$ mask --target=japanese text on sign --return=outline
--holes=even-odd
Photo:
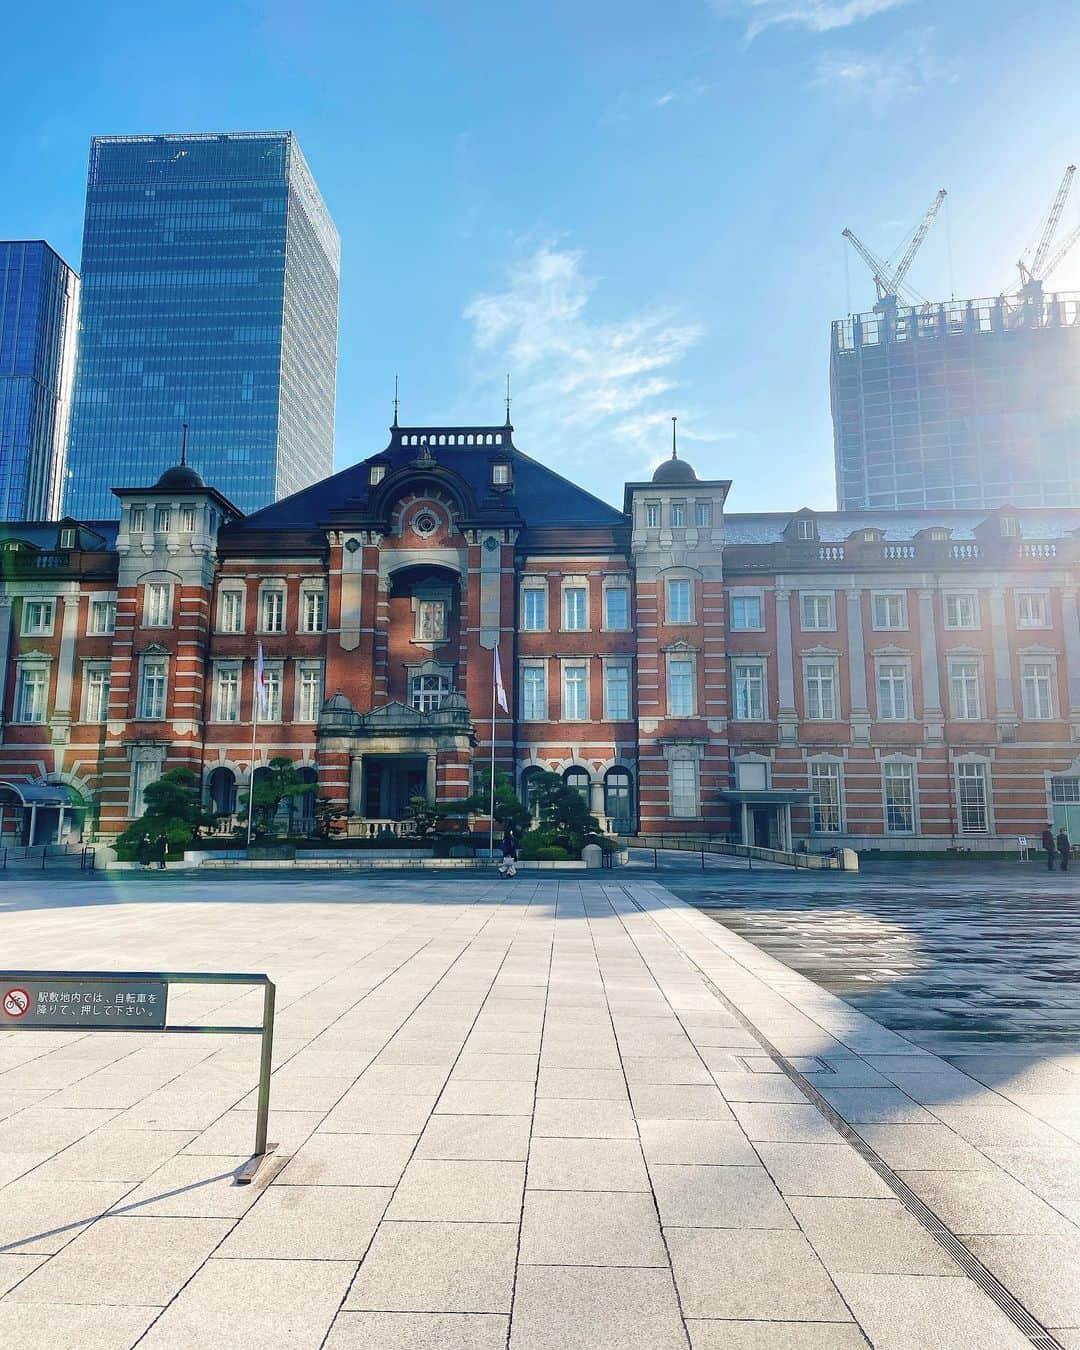
[[[167,984],[155,981],[108,981],[61,978],[30,978],[0,987],[0,1028],[57,1028],[110,1030],[163,1029],[166,1023]]]

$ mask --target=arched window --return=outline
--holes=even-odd
[[[537,813],[536,792],[538,781],[544,771],[538,767],[533,766],[524,770],[521,779],[521,802],[534,817]]]
[[[220,765],[211,772],[209,780],[209,793],[211,810],[216,814],[232,815],[236,812],[237,791],[235,774],[229,769]]]
[[[437,710],[451,690],[449,677],[441,674],[421,674],[413,677],[411,681],[410,696],[411,705],[420,712],[427,712]]]
[[[565,772],[564,779],[566,785],[578,791],[588,803],[589,797],[590,775],[586,769],[579,767],[572,767]]]
[[[605,813],[611,821],[613,829],[619,833],[629,833],[632,827],[633,812],[632,805],[632,780],[628,771],[621,768],[611,768],[605,776]]]

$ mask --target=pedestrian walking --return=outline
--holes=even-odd
[[[500,875],[506,877],[512,877],[516,876],[517,851],[517,843],[512,825],[507,825],[503,836],[501,848],[502,860],[498,870]]]
[[[1071,854],[1071,843],[1064,827],[1059,832],[1057,838],[1057,848],[1061,861],[1060,865],[1062,873],[1067,871]]]
[[[162,832],[155,841],[155,855],[157,862],[158,870],[165,870],[166,866],[166,858],[168,846],[168,837]]]
[[[1047,825],[1042,832],[1041,841],[1042,847],[1046,853],[1047,865],[1048,870],[1053,871],[1056,848],[1056,843],[1051,825]]]

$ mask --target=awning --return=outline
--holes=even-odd
[[[68,785],[37,782],[22,782],[7,780],[0,780],[0,790],[7,788],[16,795],[23,806],[56,807],[74,807],[82,804]]]
[[[723,800],[737,804],[756,805],[773,805],[778,806],[810,803],[815,794],[807,789],[794,790],[772,789],[740,790],[720,790],[719,796]]]

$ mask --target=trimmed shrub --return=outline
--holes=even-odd
[[[535,861],[565,861],[569,860],[569,855],[566,849],[558,845],[549,845],[538,848],[535,855]]]

